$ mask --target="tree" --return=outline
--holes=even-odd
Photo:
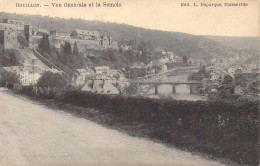
[[[10,65],[16,65],[18,62],[19,64],[19,62],[14,52],[11,52],[9,56],[10,58]]]
[[[44,72],[40,78],[39,79],[37,85],[41,87],[48,87],[52,88],[56,87],[58,89],[62,89],[67,85],[67,81],[64,79],[63,78],[60,74],[55,73],[55,74],[48,71],[49,72]]]
[[[5,84],[7,83],[20,83],[19,76],[17,74],[10,72],[6,72],[2,73],[2,74],[0,78],[0,80],[1,86],[7,85]]]
[[[122,93],[126,95],[139,95],[139,89],[137,85],[132,83],[131,84],[123,89]]]
[[[22,46],[23,49],[29,47],[29,43],[23,36],[19,35],[18,34],[17,39],[18,43]]]
[[[39,49],[47,53],[50,53],[50,44],[49,40],[48,35],[45,34],[45,36],[44,34],[42,38],[39,42]]]
[[[79,52],[78,47],[76,41],[74,44],[73,55],[78,55]]]
[[[247,82],[243,74],[235,74],[234,80],[235,84],[235,85],[239,85],[243,87],[246,87],[247,85],[247,83],[245,82]]]
[[[186,57],[184,54],[183,59],[183,63],[187,63],[188,61],[187,55]]]
[[[64,52],[66,54],[71,54],[72,53],[71,44],[69,42],[65,41]]]

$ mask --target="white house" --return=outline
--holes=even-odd
[[[21,84],[24,86],[32,85],[36,84],[39,79],[40,78],[43,71],[36,67],[27,67],[15,66],[12,66],[8,67],[4,67],[2,68],[8,72],[11,72],[17,74]]]
[[[89,77],[93,77],[94,75],[94,71],[88,68],[79,68],[81,69],[77,69],[74,75],[74,76],[73,80],[76,85],[78,86],[82,85],[86,83],[86,78]]]
[[[107,66],[96,66],[98,67],[94,67],[96,74],[102,74],[106,73],[111,69]]]

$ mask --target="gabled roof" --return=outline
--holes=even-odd
[[[79,69],[75,69],[78,71],[76,72],[82,73],[87,72],[87,70],[83,68]]]
[[[79,34],[82,35],[99,35],[99,32],[97,31],[93,31],[83,30],[75,29],[74,31]]]
[[[107,66],[98,66],[96,67],[93,68],[97,71],[98,70],[107,70],[111,69]]]
[[[112,81],[105,80],[107,81],[101,80],[94,80],[94,85],[91,84],[93,84],[93,80],[88,80],[86,84],[83,86],[82,91],[99,92],[103,91],[103,92],[107,94],[107,93],[110,94],[119,94],[119,92],[117,88],[112,84]]]
[[[49,36],[50,32],[46,29],[39,29],[38,28],[37,33],[40,32],[38,33],[48,34]]]

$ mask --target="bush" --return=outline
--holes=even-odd
[[[119,118],[126,124],[138,123],[145,127],[143,131],[147,131],[146,135],[154,139],[158,139],[166,143],[171,144],[177,147],[187,149],[191,151],[199,151],[220,158],[227,158],[241,164],[258,165],[258,151],[257,146],[259,127],[259,101],[238,101],[234,100],[200,101],[180,101],[168,99],[163,100],[138,97],[132,97],[117,95],[110,95],[98,94],[76,90],[67,90],[55,96],[55,101],[66,104],[70,104],[86,108],[93,108],[110,114],[112,118],[118,119]],[[67,109],[70,111],[79,115],[84,114],[81,110]],[[24,93],[31,94],[32,88],[28,87],[27,89],[23,89]]]
[[[67,91],[58,96],[57,99],[62,102],[76,105],[87,108],[95,108],[109,113],[124,119],[125,121],[145,124],[150,130],[149,136],[174,145],[178,147],[185,147],[192,151],[196,151],[197,150],[211,155],[215,157],[224,157],[242,164],[250,164],[254,165],[258,164],[258,153],[257,149],[259,113],[258,110],[259,106],[259,102],[242,101],[176,101],[167,99],[163,100],[145,98],[141,97],[111,96],[71,90],[73,91]]]
[[[43,73],[41,77],[39,79],[37,83],[38,86],[43,87],[57,88],[57,90],[62,91],[60,90],[64,90],[64,88],[67,84],[67,82],[61,75],[56,73],[56,74],[50,72],[46,72],[44,73]]]
[[[14,74],[16,73],[9,72],[6,72],[2,73],[2,74],[0,78],[0,82],[1,86],[8,86],[8,88],[12,88],[14,83],[20,83],[18,75]]]

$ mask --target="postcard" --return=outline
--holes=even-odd
[[[259,0],[0,0],[0,166],[137,166],[141,165],[162,166],[180,166],[259,165],[259,107],[260,85],[259,75],[260,71],[259,60],[260,49],[259,26]]]

